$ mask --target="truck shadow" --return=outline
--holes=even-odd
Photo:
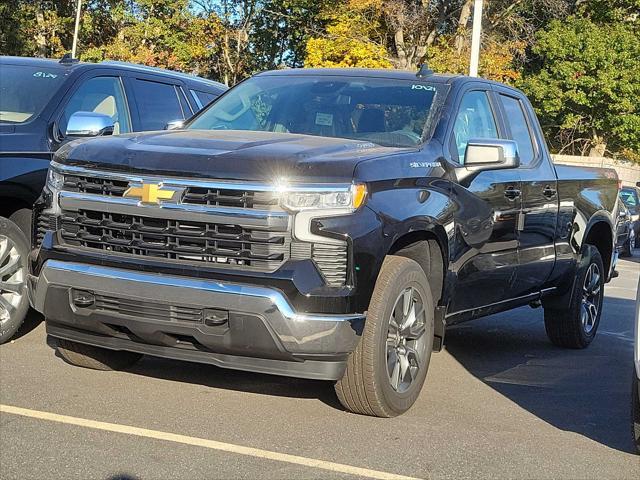
[[[280,397],[317,399],[334,408],[343,410],[336,397],[334,391],[329,382],[286,377],[266,374],[254,373],[221,368],[212,365],[184,362],[145,356],[142,360],[126,371],[130,373],[183,383],[190,383],[220,389]]]
[[[604,312],[597,337],[588,349],[582,350],[567,350],[556,347],[549,342],[545,333],[541,310],[533,311],[527,307],[486,318],[451,328],[447,331],[446,350],[473,375],[498,392],[528,411],[556,428],[577,433],[612,448],[629,453],[634,452],[630,431],[631,382],[633,369],[633,338],[635,301],[626,299],[606,297]]]

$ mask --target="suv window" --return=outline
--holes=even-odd
[[[500,94],[500,96],[506,117],[508,120],[512,138],[517,144],[521,165],[530,165],[533,161],[535,153],[528,123],[522,104],[519,99],[506,95]]]
[[[183,114],[180,102],[174,85],[139,79],[134,79],[132,83],[141,125],[141,130],[163,130],[168,122],[186,118]]]
[[[465,94],[462,99],[456,118],[453,131],[453,139],[455,143],[455,150],[457,154],[459,163],[462,163],[467,145],[470,139],[490,138],[498,138],[498,133],[495,119],[493,115],[486,91],[472,91]]]
[[[60,121],[60,131],[64,132],[69,119],[72,114],[80,111],[93,112],[105,114],[111,117],[114,123],[114,134],[131,132],[131,124],[123,87],[119,77],[104,76],[102,77],[94,77],[84,82],[73,94],[67,103]]]

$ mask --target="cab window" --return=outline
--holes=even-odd
[[[506,95],[500,94],[500,98],[502,103],[511,134],[511,139],[517,143],[519,158],[520,156],[520,164],[524,166],[530,165],[533,161],[535,155],[534,146],[526,116],[521,103],[519,99]]]
[[[455,144],[453,153],[459,163],[463,162],[467,145],[470,139],[495,138],[499,137],[496,123],[486,91],[470,91],[463,96],[456,117],[453,132],[453,143]]]
[[[114,134],[127,133],[131,131],[131,123],[123,87],[119,77],[104,76],[92,78],[84,82],[73,94],[67,103],[60,120],[60,131],[65,132],[70,116],[79,111],[101,113],[111,117],[114,124]]]

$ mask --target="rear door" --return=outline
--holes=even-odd
[[[184,95],[182,82],[174,81],[170,78],[164,78],[154,75],[132,73],[126,80],[127,95],[130,101],[134,131],[163,130],[169,122],[186,119],[192,117],[192,111]]]
[[[517,143],[520,160],[519,170],[522,188],[522,217],[519,223],[519,245],[518,250],[519,262],[514,292],[518,296],[524,296],[541,290],[553,269],[556,257],[555,242],[558,207],[557,182],[556,174],[538,131],[534,114],[527,100],[518,92],[497,86],[497,96],[504,115],[506,128],[508,137]]]
[[[517,223],[521,208],[521,188],[518,168],[508,169],[482,171],[474,175],[462,176],[453,186],[454,198],[458,206],[454,216],[456,225],[456,250],[452,266],[457,275],[457,283],[449,309],[450,314],[461,313],[483,307],[490,307],[513,298],[518,260],[518,240]],[[458,102],[450,139],[450,152],[453,161],[462,165],[467,144],[470,139],[492,139],[505,138],[504,128],[496,98],[490,86],[472,86],[464,92]]]

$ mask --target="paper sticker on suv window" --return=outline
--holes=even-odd
[[[316,115],[315,123],[318,125],[327,126],[332,126],[333,122],[333,115],[331,114],[318,112]]]
[[[35,72],[33,75],[33,77],[44,78],[53,78],[54,80],[59,75],[51,73],[47,72],[43,72],[39,71],[40,72]]]

